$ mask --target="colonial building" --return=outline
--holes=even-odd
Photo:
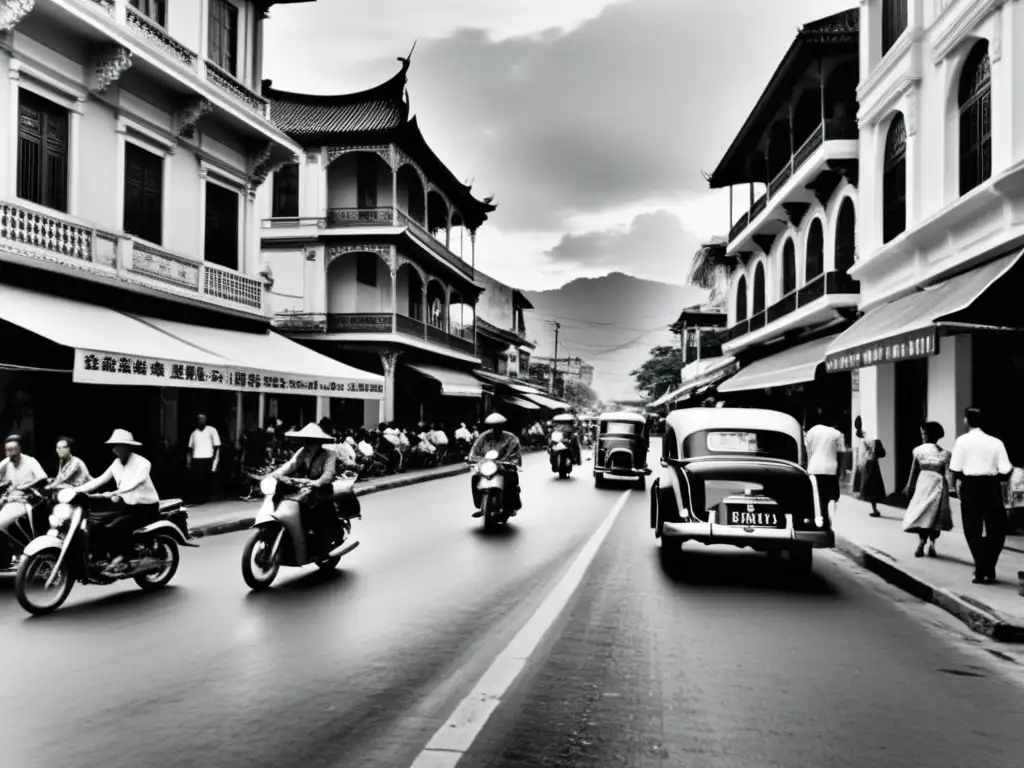
[[[672,388],[649,404],[649,408],[671,410],[694,405],[699,405],[702,399],[712,394],[720,382],[737,372],[739,366],[734,356],[722,354],[722,341],[729,316],[724,306],[708,304],[686,307],[670,328],[671,332],[679,335],[682,369],[680,375],[680,386]]]
[[[252,201],[273,167],[291,160],[303,149],[270,121],[268,101],[260,95],[263,21],[274,0],[132,0],[0,0],[0,102],[7,117],[0,121],[0,385],[0,430],[25,432],[35,452],[48,457],[58,434],[77,436],[84,454],[104,463],[110,458],[102,444],[114,425],[132,429],[154,461],[179,462],[196,412],[203,409],[224,436],[226,452],[244,426],[255,426],[276,411],[277,402],[301,396],[311,418],[327,398],[381,399],[381,377],[351,369],[269,331],[269,300],[259,258],[259,219]]]
[[[1024,348],[1019,331],[1022,327],[1020,250],[1024,241],[1024,68],[1024,10],[1019,3],[984,0],[871,0],[861,2],[859,113],[862,168],[858,257],[849,274],[861,284],[861,308],[866,315],[829,347],[829,370],[859,372],[859,392],[854,393],[852,409],[888,448],[882,467],[888,488],[899,488],[906,481],[921,422],[931,420],[943,424],[949,446],[961,430],[963,408],[976,403],[992,417],[989,429],[1005,440],[1015,465],[1024,464],[1024,405],[1019,393],[1024,390]]]
[[[711,188],[729,188],[731,217],[726,254],[729,260],[727,298],[728,327],[722,337],[722,355],[738,359],[744,370],[718,387],[729,403],[766,405],[789,411],[804,420],[817,401],[850,401],[850,376],[826,378],[824,369],[825,349],[856,312],[860,287],[848,273],[855,261],[859,146],[856,120],[858,69],[858,11],[854,9],[803,25],[709,180]]]
[[[276,328],[351,365],[381,373],[386,381],[382,411],[368,402],[363,410],[338,407],[331,415],[343,422],[369,424],[379,421],[476,420],[483,388],[472,372],[482,364],[477,348],[476,306],[484,285],[477,279],[475,267],[475,233],[495,208],[489,199],[479,200],[467,185],[459,181],[428,145],[410,112],[405,90],[409,59],[403,59],[401,70],[384,83],[358,93],[324,96],[281,91],[263,83],[272,119],[300,147],[300,161],[280,167],[258,202],[263,261],[274,282],[270,298]]]
[[[561,357],[556,359],[549,357],[534,357],[533,362],[547,370],[549,374],[553,370],[562,381],[572,381],[582,383],[589,387],[593,382],[594,366],[578,357]]]

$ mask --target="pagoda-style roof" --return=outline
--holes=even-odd
[[[525,346],[533,349],[536,345],[529,341],[523,336],[511,330],[502,328],[490,323],[478,316],[476,320],[477,326],[477,333],[485,335],[502,343],[508,344],[511,346]]]
[[[471,192],[471,186],[460,182],[429,146],[422,134],[416,116],[411,117],[406,92],[407,74],[410,62],[409,58],[401,58],[402,66],[399,72],[383,83],[359,92],[336,95],[304,94],[273,89],[271,80],[263,80],[262,95],[269,100],[271,119],[284,132],[305,146],[347,146],[368,144],[395,143],[418,164],[427,177],[447,195],[452,205],[463,217],[465,226],[472,230],[478,228],[497,207],[492,201],[494,196],[479,200]]]
[[[683,327],[696,328],[721,328],[727,326],[727,313],[716,310],[706,305],[696,305],[683,309],[678,319],[669,328],[674,333],[680,333]]]
[[[783,104],[788,101],[796,84],[812,64],[824,55],[859,54],[859,8],[854,8],[806,24],[800,30],[741,129],[717,167],[709,178],[709,186],[714,189],[745,183],[750,180],[746,160],[755,150]]]
[[[534,306],[519,289],[513,289],[513,301],[515,306],[524,310],[535,310]]]

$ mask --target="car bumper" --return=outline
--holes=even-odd
[[[756,528],[749,530],[742,528],[711,523],[691,522],[664,522],[662,526],[662,537],[667,538],[697,541],[706,544],[718,544],[738,546],[756,546],[779,547],[797,542],[813,548],[833,548],[835,543],[834,533],[830,531],[796,531],[788,529],[772,529]]]
[[[652,474],[652,470],[648,468],[642,469],[606,468],[598,468],[594,470],[594,477],[602,475],[615,477],[632,478],[638,478],[642,476],[648,476]]]

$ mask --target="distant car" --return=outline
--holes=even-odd
[[[652,485],[650,523],[661,543],[661,555],[666,564],[677,565],[685,557],[682,545],[689,540],[707,545],[724,544],[766,552],[788,551],[791,562],[808,573],[813,567],[813,549],[834,547],[834,535],[828,513],[820,503],[816,483],[802,466],[804,457],[803,434],[797,420],[785,413],[759,409],[713,408],[687,408],[672,412],[667,418],[659,476]]]
[[[598,419],[597,441],[594,450],[594,475],[596,487],[604,487],[608,478],[632,480],[638,488],[646,488],[646,477],[652,473],[647,464],[649,445],[649,421],[641,414],[626,412],[611,412],[601,414]]]

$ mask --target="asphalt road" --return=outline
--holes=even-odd
[[[109,768],[123,766],[408,767],[562,579],[625,492],[594,489],[586,465],[569,481],[557,481],[539,456],[527,456],[523,510],[504,534],[486,536],[471,513],[466,475],[366,497],[357,535],[363,543],[329,576],[289,569],[269,593],[249,595],[239,571],[244,534],[213,537],[187,552],[171,588],[151,596],[132,586],[77,587],[65,607],[51,617],[28,619],[7,589],[0,589],[0,644],[5,662],[0,710],[0,764],[7,768]],[[664,573],[647,522],[647,496],[632,490],[569,603],[473,742],[458,766],[659,766],[829,768],[844,766],[1013,766],[1024,756],[1024,691],[1005,663],[993,661],[925,621],[837,557],[818,557],[814,577],[802,580],[762,555],[699,548],[686,575]]]

